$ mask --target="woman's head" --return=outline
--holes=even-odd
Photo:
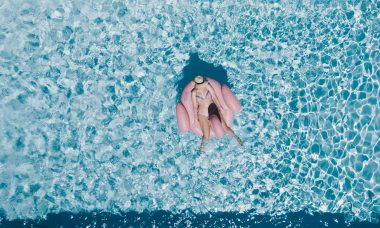
[[[197,85],[203,84],[206,80],[206,78],[200,75],[199,75],[195,77],[194,80],[194,81],[196,84]]]

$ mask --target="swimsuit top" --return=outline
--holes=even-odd
[[[207,98],[208,99],[212,98],[212,97],[209,91],[207,91],[207,93],[205,97],[203,97],[196,95],[197,100],[199,101],[199,99],[204,100]]]

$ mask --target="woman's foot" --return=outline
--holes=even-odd
[[[200,146],[200,153],[203,154],[204,152],[204,141],[203,138]]]
[[[236,135],[234,136],[240,145],[243,146],[244,144],[242,140]]]

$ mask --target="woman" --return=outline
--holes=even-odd
[[[204,145],[205,141],[209,138],[210,134],[209,110],[210,109],[214,109],[214,111],[218,110],[217,114],[221,122],[223,128],[225,132],[234,137],[235,137],[239,144],[243,146],[243,142],[234,132],[231,128],[227,126],[221,111],[223,108],[220,103],[213,88],[204,77],[200,76],[196,76],[193,80],[195,84],[194,88],[191,92],[192,102],[195,109],[195,124],[200,126],[203,134],[202,141],[200,147],[200,152],[203,153],[204,151]]]

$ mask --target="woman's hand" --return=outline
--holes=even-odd
[[[219,105],[218,108],[219,113],[226,111],[225,110],[225,108],[223,106]]]
[[[218,109],[219,114],[222,119],[224,119],[224,116],[225,110],[223,106],[219,106]]]

